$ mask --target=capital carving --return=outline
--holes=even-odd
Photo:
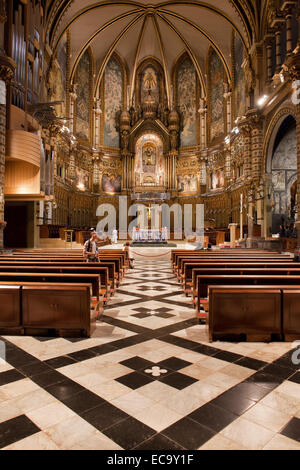
[[[296,53],[288,57],[284,65],[284,70],[289,76],[293,81],[296,80],[300,80],[300,49],[298,46]]]
[[[4,0],[0,0],[0,21],[1,23],[5,23],[7,20],[6,3],[6,1]]]
[[[8,83],[14,78],[14,74],[16,66],[16,63],[10,57],[6,56],[0,56],[0,80],[2,80]]]

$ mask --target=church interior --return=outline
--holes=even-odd
[[[122,456],[122,451],[159,451],[164,452],[214,450],[300,450],[300,202],[300,7],[299,0],[113,1],[105,0],[0,0],[0,450],[103,450]]]

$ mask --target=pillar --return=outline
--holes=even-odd
[[[297,246],[297,251],[300,251],[300,102],[294,102],[295,110],[296,127],[297,143],[297,170],[298,174],[297,189],[297,214],[296,225],[298,237]],[[293,82],[300,81],[300,44],[295,54],[290,55],[286,61],[286,70],[290,77]]]
[[[277,74],[280,73],[281,67],[281,27],[278,25],[275,30],[276,49],[276,72]]]
[[[5,175],[5,167],[6,145],[7,114],[7,104],[6,100],[7,92],[7,87],[10,83],[14,76],[14,72],[16,65],[12,59],[6,56],[0,56],[0,248],[3,248],[3,231],[7,223],[4,220],[4,197]]]
[[[238,224],[234,223],[233,223],[229,225],[230,233],[230,246],[231,248],[235,248],[236,246],[236,231]]]
[[[266,53],[267,73],[267,81],[271,81],[272,77],[272,51],[273,37],[272,35],[268,35],[265,37]]]

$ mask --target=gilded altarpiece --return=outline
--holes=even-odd
[[[150,133],[145,133],[136,141],[135,166],[135,188],[141,188],[145,187],[162,188],[165,186],[165,159],[163,153],[163,143],[158,135]]]

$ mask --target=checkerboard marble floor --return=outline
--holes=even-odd
[[[24,449],[167,450],[190,450],[279,449],[300,450],[300,372],[292,360],[293,349],[290,343],[208,343],[207,327],[198,324],[190,300],[186,298],[172,273],[170,262],[136,262],[136,267],[128,273],[115,297],[109,303],[93,337],[89,339],[6,337],[1,338],[6,344],[6,361],[0,361],[0,448],[10,450]]]

